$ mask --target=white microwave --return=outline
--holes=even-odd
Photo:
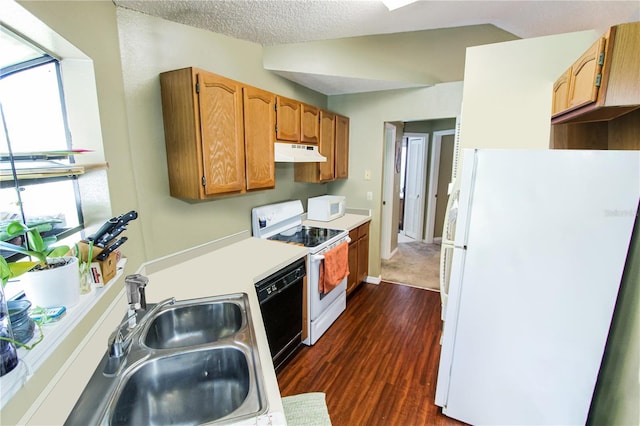
[[[307,208],[307,219],[327,222],[343,216],[346,212],[346,199],[344,196],[324,195],[326,196],[313,197],[308,199]]]

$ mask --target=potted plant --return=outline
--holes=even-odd
[[[65,256],[69,251],[69,246],[52,247],[51,245],[57,240],[55,236],[43,238],[42,233],[52,229],[51,223],[45,223],[29,227],[18,221],[13,221],[7,225],[0,243],[0,249],[30,256],[34,262],[15,262],[7,264],[14,275],[28,270],[21,279],[26,297],[36,306],[44,307],[59,306],[71,306],[79,302],[79,283],[78,260],[75,256]],[[26,239],[26,247],[16,243]]]
[[[0,377],[13,370],[18,365],[18,358],[16,348],[14,344],[13,335],[9,315],[9,311],[4,294],[4,287],[12,273],[5,259],[0,255],[0,277],[1,281],[0,292]]]

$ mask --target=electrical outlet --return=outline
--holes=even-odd
[[[366,171],[365,169],[364,178],[366,180],[371,180],[371,170],[367,169]]]
[[[370,191],[366,193],[366,198],[369,202],[370,201],[373,199],[373,193]]]

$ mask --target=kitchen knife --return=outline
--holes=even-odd
[[[106,259],[110,254],[127,241],[128,237],[122,237],[116,241],[111,245],[109,246],[96,257],[97,260],[102,261]]]
[[[116,227],[123,226],[125,226],[129,221],[134,220],[138,217],[138,213],[133,210],[118,217],[117,224],[116,222]]]
[[[126,226],[120,226],[122,227],[117,227],[113,229],[98,240],[95,245],[98,247],[106,247],[119,235],[126,230]]]
[[[95,245],[99,247],[103,247],[107,246],[117,236],[125,230],[127,225],[131,220],[135,220],[138,216],[137,212],[133,210],[116,218],[111,219],[110,222],[114,221],[113,225],[106,230],[102,235],[95,239]]]
[[[118,222],[119,217],[113,217],[103,224],[97,232],[87,238],[90,241],[96,241],[103,237],[106,234],[114,227],[115,227]]]

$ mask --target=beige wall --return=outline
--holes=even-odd
[[[436,85],[428,88],[387,91],[350,95],[330,96],[328,108],[350,117],[349,179],[328,184],[329,193],[346,195],[348,207],[372,209],[372,216],[370,236],[369,276],[380,277],[380,223],[384,150],[384,122],[403,121],[414,121],[449,118],[459,116],[462,96],[462,82],[455,82]],[[371,180],[365,180],[364,175],[365,170],[371,170]],[[367,202],[366,195],[370,190],[373,194],[373,200]]]
[[[463,101],[464,105],[461,119],[460,138],[461,148],[518,148],[547,149],[549,144],[552,86],[555,81],[590,44],[599,36],[594,30],[473,47],[467,50],[465,69]]]

